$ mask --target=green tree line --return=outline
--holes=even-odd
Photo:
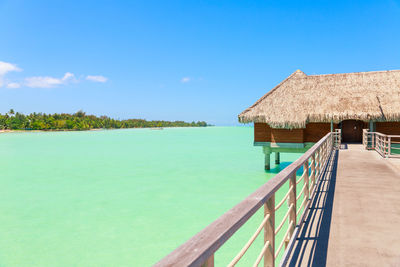
[[[79,130],[102,129],[138,128],[157,127],[202,127],[209,126],[206,122],[202,121],[195,122],[173,121],[149,121],[142,119],[135,119],[119,120],[104,116],[98,117],[94,115],[87,115],[84,111],[79,111],[73,114],[65,114],[67,113],[57,114],[33,113],[26,115],[16,112],[12,108],[7,114],[0,114],[0,129],[5,130]]]

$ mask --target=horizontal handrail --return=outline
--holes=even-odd
[[[289,195],[293,189],[293,186],[291,186],[286,194],[282,199],[280,203],[275,206],[275,211],[276,211],[284,204],[286,200],[289,196]]]
[[[266,223],[269,219],[270,217],[269,213],[264,219],[257,230],[256,231],[250,239],[245,245],[235,258],[234,258],[228,266],[229,267],[233,266],[238,262],[248,249],[254,241],[256,239]]]
[[[393,155],[392,150],[399,150],[400,148],[396,147],[392,147],[392,144],[400,144],[400,142],[398,141],[393,141],[392,139],[400,138],[400,135],[388,135],[378,132],[371,132],[367,130],[369,129],[363,129],[363,144],[366,150],[367,149],[373,149],[380,154],[383,158],[395,156],[396,155]],[[398,152],[396,156],[399,156]]]
[[[315,144],[299,158],[283,170],[238,204],[217,219],[186,242],[180,246],[160,261],[154,265],[158,267],[163,266],[200,266],[213,256],[216,251],[243,225],[249,220],[251,216],[257,212],[275,193],[279,189],[292,177],[296,177],[297,170],[304,166],[308,166],[308,159],[315,157],[315,168],[320,174],[329,155],[327,151],[331,151],[338,141],[340,145],[340,131],[327,134]],[[294,215],[296,215],[295,205],[289,207],[289,212],[294,209]],[[295,191],[296,183],[295,181],[293,191],[288,191],[294,193],[294,199],[296,198]],[[268,245],[266,243],[263,250],[263,254]],[[286,215],[284,221],[289,216]],[[281,227],[277,227],[278,232]],[[291,221],[293,215],[290,215]],[[315,182],[312,179],[311,183]],[[317,149],[319,151],[316,155]],[[307,183],[309,178],[307,176]],[[275,211],[275,204],[273,208]],[[308,201],[308,195],[306,200]]]

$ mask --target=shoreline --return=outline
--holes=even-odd
[[[139,129],[159,130],[163,130],[165,128],[202,128],[213,127],[211,126],[204,126],[206,127],[198,126],[188,126],[176,127],[172,126],[170,127],[143,127],[123,128],[112,128],[106,129],[108,128],[96,128],[84,130],[64,129],[59,129],[39,130],[14,130],[6,129],[0,130],[0,133],[20,133],[39,132],[78,132],[95,131],[99,131],[118,130]]]

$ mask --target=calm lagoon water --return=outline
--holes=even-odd
[[[284,167],[297,158],[301,154],[281,154],[282,167],[276,167],[268,173],[263,170],[263,154],[261,148],[253,146],[253,129],[249,127],[210,127],[206,128],[174,128],[161,130],[140,129],[76,132],[26,133],[0,133],[0,266],[149,266],[153,264],[254,191]],[[216,264],[225,264],[236,254],[251,235],[254,227],[261,222],[261,214],[257,214],[216,255]],[[242,261],[243,266],[253,263],[261,246],[262,235],[256,245]]]

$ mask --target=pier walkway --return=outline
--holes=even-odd
[[[400,266],[400,231],[398,227],[400,219],[400,159],[384,159],[377,152],[365,150],[361,144],[342,144],[342,150],[333,151],[334,155],[328,164],[310,206],[310,210],[295,242],[289,261],[289,266]]]
[[[400,136],[386,135],[382,133],[363,131],[363,144],[341,144],[341,130],[335,130],[322,138],[298,159],[288,166],[246,198],[156,264],[157,267],[194,266],[215,267],[215,252],[259,210],[263,210],[264,216],[259,219],[259,226],[253,229],[254,233],[250,235],[240,251],[233,251],[229,267],[242,266],[242,258],[250,256],[246,253],[251,246],[259,251],[253,265],[266,267],[287,266],[400,266],[400,163],[399,152]],[[253,245],[255,240],[262,235],[264,240],[262,248]],[[285,196],[276,199],[276,191],[287,187]]]

